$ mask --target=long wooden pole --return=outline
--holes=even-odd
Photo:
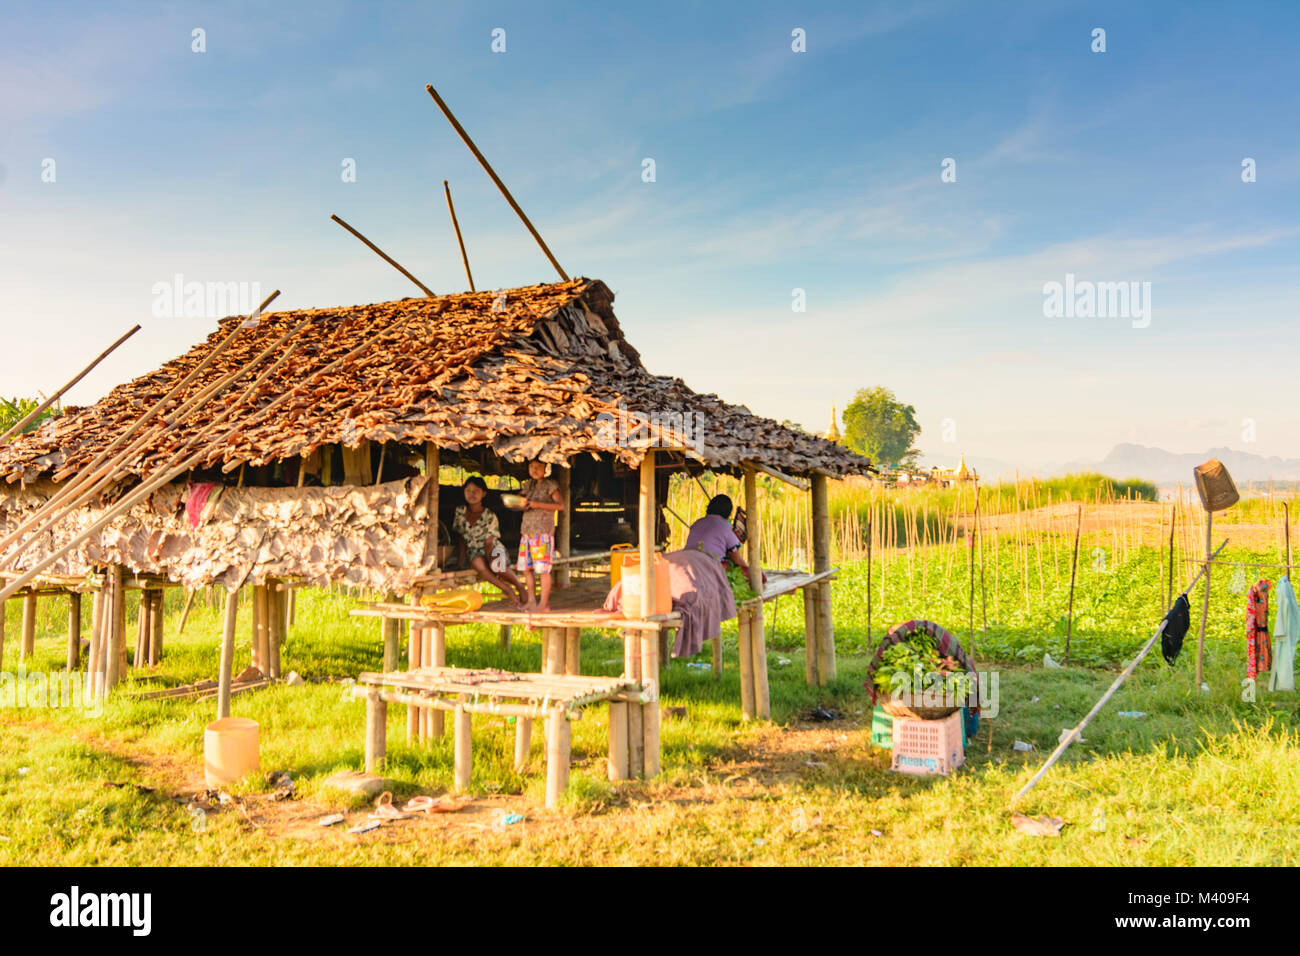
[[[1100,711],[1119,688],[1129,677],[1162,635],[1166,620],[1162,620],[1149,640],[1116,679],[1102,697],[1077,726],[1070,730],[1044,764],[1027,783],[1012,799],[1013,803],[1034,787],[1071,744],[1078,739],[1086,726]],[[1208,559],[1202,569],[1182,593],[1185,594],[1193,588],[1201,575],[1207,573],[1209,565]],[[1213,554],[1217,555],[1227,544],[1226,539]]]
[[[444,190],[450,216],[458,244],[470,292],[476,291],[465,246],[452,200],[448,180],[443,180]]]
[[[418,280],[407,270],[380,249],[373,243],[353,227],[336,215],[331,214],[330,218],[351,233],[369,248],[424,292],[427,297],[435,297],[435,293]]]
[[[263,420],[282,404],[297,395],[310,384],[374,346],[372,339],[316,371],[304,374],[299,384],[287,390],[260,410],[205,444],[199,451],[169,470],[170,464],[176,462],[205,435],[210,434],[236,411],[258,390],[265,380],[296,352],[299,343],[293,344],[246,389],[244,393],[200,433],[192,438],[164,465],[155,472],[157,476],[145,481],[113,506],[96,522],[27,571],[0,591],[0,601],[5,600],[39,574],[88,538],[97,533],[112,520],[156,489],[202,461],[215,448],[221,447],[232,435]],[[409,316],[390,327],[390,333],[398,333],[410,320]]]
[[[426,89],[454,129],[484,169],[531,234],[563,281],[568,281],[569,277],[562,268],[541,236],[504,184],[432,85],[426,85]]]
[[[128,339],[140,330],[141,326],[136,324],[101,353],[89,364],[30,413],[0,436],[0,446],[21,432],[35,420],[65,393],[79,382],[109,355]]]
[[[270,353],[276,346],[269,348],[251,362],[184,403],[171,414],[171,423],[140,438],[120,452],[115,451],[147,422],[155,416],[231,344],[241,327],[241,322],[198,364],[149,409],[106,447],[76,478],[54,495],[39,509],[0,541],[0,550],[8,547],[34,525],[42,525],[31,537],[43,534],[55,522],[115,480],[118,467],[147,443],[172,428],[184,417],[208,401]],[[280,292],[276,289],[251,313],[250,318],[255,318]],[[65,503],[75,497],[73,503],[65,507]]]

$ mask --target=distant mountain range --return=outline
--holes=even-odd
[[[1211,458],[1221,460],[1239,486],[1252,482],[1285,481],[1300,481],[1300,459],[1284,459],[1276,456],[1267,457],[1223,447],[1213,448],[1201,453],[1174,453],[1157,448],[1128,443],[1117,444],[1100,462],[1070,462],[1061,467],[1048,469],[1053,475],[1084,471],[1097,471],[1117,479],[1136,477],[1162,484],[1182,483],[1190,486],[1193,482],[1193,468]]]

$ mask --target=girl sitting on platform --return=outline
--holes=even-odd
[[[499,572],[488,566],[491,556],[500,543],[499,521],[495,513],[482,506],[488,488],[481,477],[470,476],[464,483],[462,491],[466,504],[457,507],[454,512],[453,531],[459,535],[460,566],[464,567],[467,559],[480,578],[499,588],[512,606],[519,607],[524,599],[523,586],[509,567],[508,555],[504,564],[498,563]],[[501,554],[505,557],[506,553],[501,546]]]

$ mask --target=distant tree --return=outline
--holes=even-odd
[[[807,433],[807,430],[800,424],[786,418],[779,423],[784,427],[791,430]]]
[[[891,389],[878,386],[860,390],[843,412],[846,445],[853,450],[869,458],[876,465],[917,467],[920,450],[912,447],[912,443],[922,430],[916,420],[914,407],[900,403]]]

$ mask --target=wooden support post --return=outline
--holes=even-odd
[[[125,671],[125,608],[122,566],[112,565],[107,570],[108,592],[104,616],[105,648],[105,694],[119,682]]]
[[[425,630],[425,645],[423,649],[426,659],[426,666],[441,667],[446,666],[445,634],[445,625],[437,624]],[[430,738],[442,738],[445,728],[445,715],[443,711],[430,708],[428,713],[426,731]]]
[[[754,691],[753,652],[751,645],[752,635],[750,623],[752,615],[747,606],[738,611],[737,621],[742,717],[747,720],[755,717],[756,712]]]
[[[408,746],[423,737],[422,729],[423,713],[424,709],[408,703],[407,708],[407,740]],[[408,645],[408,670],[414,670],[421,666],[422,662],[421,642],[425,632],[423,628],[413,626],[411,630]]]
[[[1212,544],[1211,540],[1213,512],[1206,511],[1205,543],[1204,592],[1202,615],[1198,638],[1197,654],[1196,683],[1198,690],[1203,683],[1203,668],[1204,648],[1211,594],[1211,564]]]
[[[38,610],[37,597],[34,592],[28,592],[23,598],[22,637],[20,661],[26,661],[34,652],[34,647],[37,611]]]
[[[144,667],[147,661],[149,637],[148,632],[151,620],[150,604],[151,600],[151,595],[148,589],[141,589],[139,597],[139,602],[137,608],[137,632],[132,665],[136,668]]]
[[[385,617],[382,620],[381,631],[383,647],[383,671],[387,673],[397,670],[399,654],[399,647],[400,625],[398,619]],[[395,602],[399,599],[397,595],[390,593],[384,598],[390,602]]]
[[[639,704],[629,704],[627,712],[628,718],[627,736],[628,744],[628,760],[627,771],[629,779],[640,776],[644,770],[644,749],[643,710]],[[625,657],[624,674],[627,679],[637,682],[641,681],[640,632],[635,630],[621,631],[624,642],[624,651]]]
[[[387,702],[383,699],[381,689],[377,687],[370,689],[367,695],[367,709],[365,749],[365,772],[371,774],[379,773],[383,769],[386,757]]]
[[[836,680],[837,670],[831,603],[831,587],[828,579],[816,585],[818,668],[818,680],[823,686]],[[827,480],[825,475],[814,473],[811,478],[812,522],[814,557],[814,572],[819,573],[830,570],[830,525]]]
[[[547,644],[547,654],[543,674],[566,674],[565,660],[566,650],[566,630],[562,628],[549,627],[543,629],[543,638]]]
[[[721,632],[712,639],[712,676],[715,681],[721,680],[723,666],[722,659]]]
[[[279,581],[269,581],[267,591],[269,613],[268,618],[269,678],[278,679],[282,676],[281,657],[285,617],[284,610],[285,592],[279,589]]]
[[[571,553],[571,530],[572,526],[571,505],[571,464],[556,468],[555,473],[559,491],[562,497],[563,508],[556,516],[555,542],[558,558],[567,559]],[[556,583],[559,588],[569,588],[571,581],[570,569],[567,561],[557,569]]]
[[[191,608],[198,593],[198,589],[187,589],[187,594],[178,626],[178,636],[182,635],[186,624]]]
[[[661,706],[658,699],[659,675],[658,631],[642,631],[640,640],[641,648],[641,684],[643,691],[651,693],[655,700],[639,705],[642,711],[643,749],[643,767],[646,778],[660,774],[660,732]]]
[[[93,698],[102,694],[103,663],[102,622],[104,614],[104,592],[102,587],[95,590],[92,599],[91,628],[87,658],[87,676]]]
[[[818,672],[818,657],[816,617],[816,602],[814,590],[806,586],[800,589],[803,597],[805,628],[805,677],[807,685],[814,686],[819,685]]]
[[[230,702],[238,605],[238,590],[227,592],[225,604],[220,661],[218,701],[218,718],[230,717]]]
[[[547,757],[546,808],[553,808],[558,806],[568,785],[571,751],[571,736],[570,723],[562,705],[554,705],[548,719],[549,729],[548,734]]]
[[[629,779],[628,766],[629,751],[628,746],[628,710],[631,705],[625,702],[610,701],[609,706],[608,772],[611,783]]]
[[[747,515],[747,537],[746,544],[750,587],[756,592],[761,594],[763,589],[761,541],[762,532],[761,509],[757,491],[756,470],[748,465],[744,470],[744,485]],[[753,608],[750,623],[750,649],[753,660],[754,717],[767,720],[770,716],[770,698],[767,668],[763,605],[760,601]]]
[[[149,661],[150,666],[156,666],[161,662],[163,651],[163,637],[165,618],[165,590],[157,588],[154,592],[154,598],[151,608],[152,615],[151,619],[150,636]]]
[[[6,621],[5,617],[6,605],[6,601],[0,601],[0,672],[3,672],[4,660],[4,650],[6,626]]]
[[[526,768],[530,755],[532,739],[532,718],[516,717],[515,732],[514,765],[515,770],[521,772]]]
[[[501,624],[499,630],[499,646],[503,649],[509,649],[511,645],[511,625],[507,624]]]
[[[568,675],[577,675],[581,674],[580,665],[580,627],[570,627],[565,629],[565,642],[564,673]]]
[[[655,451],[647,450],[640,466],[638,521],[638,546],[642,592],[641,597],[640,617],[646,618],[655,613],[656,584],[655,579],[655,538],[658,514],[655,492]]]
[[[269,621],[270,611],[268,599],[267,585],[254,585],[253,597],[254,601],[254,627],[253,644],[256,656],[254,663],[265,676],[269,676],[270,671],[269,658]]]
[[[471,716],[464,708],[463,703],[457,703],[454,712],[454,788],[462,793],[470,787],[472,766]]]
[[[69,596],[68,619],[68,642],[66,662],[66,670],[70,673],[78,670],[80,665],[81,625],[81,594],[77,592],[71,592]],[[0,622],[0,628],[4,627]]]

